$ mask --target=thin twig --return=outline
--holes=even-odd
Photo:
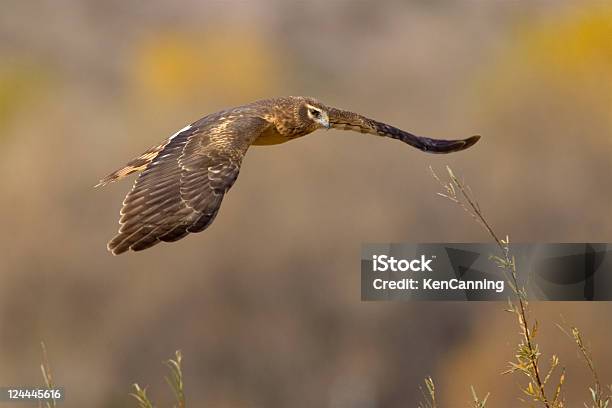
[[[516,312],[518,319],[525,348],[520,347],[517,357],[519,364],[512,363],[510,372],[518,370],[526,373],[534,382],[537,390],[533,389],[531,382],[525,392],[539,401],[547,408],[557,408],[563,405],[560,399],[560,392],[565,374],[561,374],[554,398],[551,400],[547,397],[545,387],[546,380],[550,377],[550,372],[543,381],[539,366],[539,351],[533,340],[537,327],[537,320],[532,329],[530,329],[527,310],[528,304],[525,288],[519,285],[516,269],[516,263],[514,257],[510,255],[510,241],[508,236],[505,240],[499,237],[484,216],[480,206],[474,198],[471,188],[459,179],[450,167],[446,165],[446,170],[450,179],[450,183],[443,183],[430,165],[430,171],[434,178],[441,186],[444,192],[439,195],[459,205],[481,225],[494,240],[502,253],[502,257],[493,257],[504,270],[516,297],[518,309],[511,304],[511,310]],[[523,361],[530,362],[527,371],[522,366]],[[551,371],[556,367],[556,363],[551,366]]]
[[[44,342],[41,342],[42,360],[40,367],[45,384],[46,388],[50,390],[51,389],[55,388],[55,386],[49,362],[48,357],[46,346]],[[45,400],[45,404],[47,408],[54,408],[57,406],[55,398],[51,397],[51,402]]]

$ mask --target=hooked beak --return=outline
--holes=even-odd
[[[322,126],[329,130],[331,128],[331,124],[328,117],[324,117],[321,122]]]

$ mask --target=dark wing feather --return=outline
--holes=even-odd
[[[328,113],[331,127],[344,130],[350,130],[398,139],[420,150],[431,153],[447,153],[459,151],[466,149],[475,144],[481,138],[478,135],[459,140],[448,140],[434,139],[415,135],[384,123],[376,121],[355,113],[334,108],[329,108]]]
[[[238,175],[242,159],[252,140],[258,136],[269,124],[264,119],[238,116],[206,118],[174,136],[138,177],[131,192],[126,196],[121,213],[119,233],[109,242],[108,247],[115,255],[130,250],[139,251],[150,247],[162,241],[170,242],[178,240],[191,232],[200,232],[209,226],[217,214],[224,196],[234,183]]]

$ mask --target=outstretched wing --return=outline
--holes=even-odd
[[[355,113],[334,108],[329,108],[328,112],[329,120],[331,127],[344,130],[350,130],[398,139],[420,150],[431,153],[447,153],[454,152],[466,149],[475,144],[480,138],[480,136],[472,136],[468,138],[459,140],[448,140],[434,139],[415,135],[384,123],[376,121]]]
[[[137,179],[130,193],[126,196],[121,213],[119,233],[108,243],[108,248],[114,255],[130,250],[139,251],[150,247],[162,241],[169,242],[178,240],[190,233],[203,231],[212,223],[219,209],[224,196],[234,183],[238,175],[242,159],[253,139],[269,126],[269,122],[257,117],[227,115],[223,117],[208,117],[197,122],[174,135],[153,158]]]

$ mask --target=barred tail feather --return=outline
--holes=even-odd
[[[111,173],[100,180],[98,184],[93,187],[103,186],[121,179],[131,174],[144,170],[157,156],[167,143],[166,143],[153,147],[145,152],[143,154],[127,163],[125,166]]]

